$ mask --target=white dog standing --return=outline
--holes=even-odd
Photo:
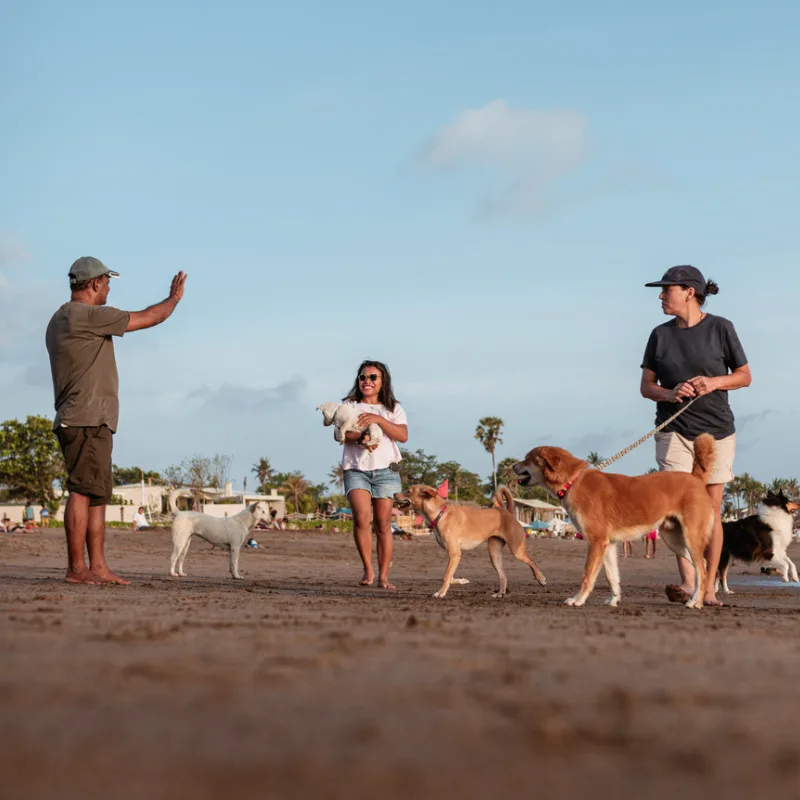
[[[240,550],[249,537],[250,532],[257,522],[269,518],[269,504],[260,501],[246,508],[232,517],[220,518],[197,512],[183,511],[176,514],[172,526],[173,552],[171,558],[170,575],[184,577],[183,565],[193,536],[198,536],[212,544],[229,548],[229,561],[231,576],[235,579],[243,579],[238,570]]]
[[[366,429],[357,425],[357,421],[362,412],[353,406],[334,402],[319,405],[316,410],[321,410],[323,414],[323,424],[326,426],[335,425],[334,438],[338,443],[345,444],[345,434],[349,431],[361,433],[367,431],[361,443],[370,451],[377,448],[383,438],[383,433],[379,425],[372,423]]]

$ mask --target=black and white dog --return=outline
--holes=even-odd
[[[799,509],[800,505],[788,499],[782,491],[775,493],[770,491],[759,505],[757,513],[742,519],[723,523],[723,544],[718,573],[718,578],[725,593],[732,594],[727,584],[727,572],[732,560],[747,563],[767,562],[780,571],[783,581],[788,583],[790,574],[792,581],[798,582],[798,573],[795,565],[789,558],[786,551],[792,539],[793,531],[793,512]]]

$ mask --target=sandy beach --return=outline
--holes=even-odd
[[[111,796],[117,798],[380,798],[540,796],[649,797],[797,797],[800,778],[796,674],[800,656],[800,587],[740,566],[732,568],[730,606],[696,612],[666,602],[662,587],[676,578],[674,558],[661,546],[655,561],[643,559],[643,543],[621,565],[624,604],[617,610],[602,605],[608,593],[602,576],[587,608],[573,610],[562,605],[578,584],[585,555],[584,543],[532,539],[527,547],[549,579],[545,589],[533,583],[527,568],[506,556],[511,595],[492,600],[493,576],[485,547],[464,555],[459,573],[473,582],[453,587],[445,601],[431,598],[445,569],[445,556],[430,537],[396,541],[392,577],[399,591],[359,588],[360,567],[349,535],[312,532],[257,532],[260,548],[241,552],[242,582],[229,580],[226,554],[195,540],[187,560],[187,579],[167,578],[170,533],[109,530],[107,550],[111,566],[134,582],[128,587],[67,586],[63,581],[63,531],[0,537],[0,703],[0,773],[8,799]]]

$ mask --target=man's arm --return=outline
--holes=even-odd
[[[141,311],[131,312],[126,332],[134,331],[153,327],[163,322],[171,315],[183,296],[187,274],[181,271],[173,278],[168,298]]]

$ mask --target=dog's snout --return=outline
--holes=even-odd
[[[513,472],[518,476],[524,473],[525,467],[525,462],[516,462],[512,467]]]

